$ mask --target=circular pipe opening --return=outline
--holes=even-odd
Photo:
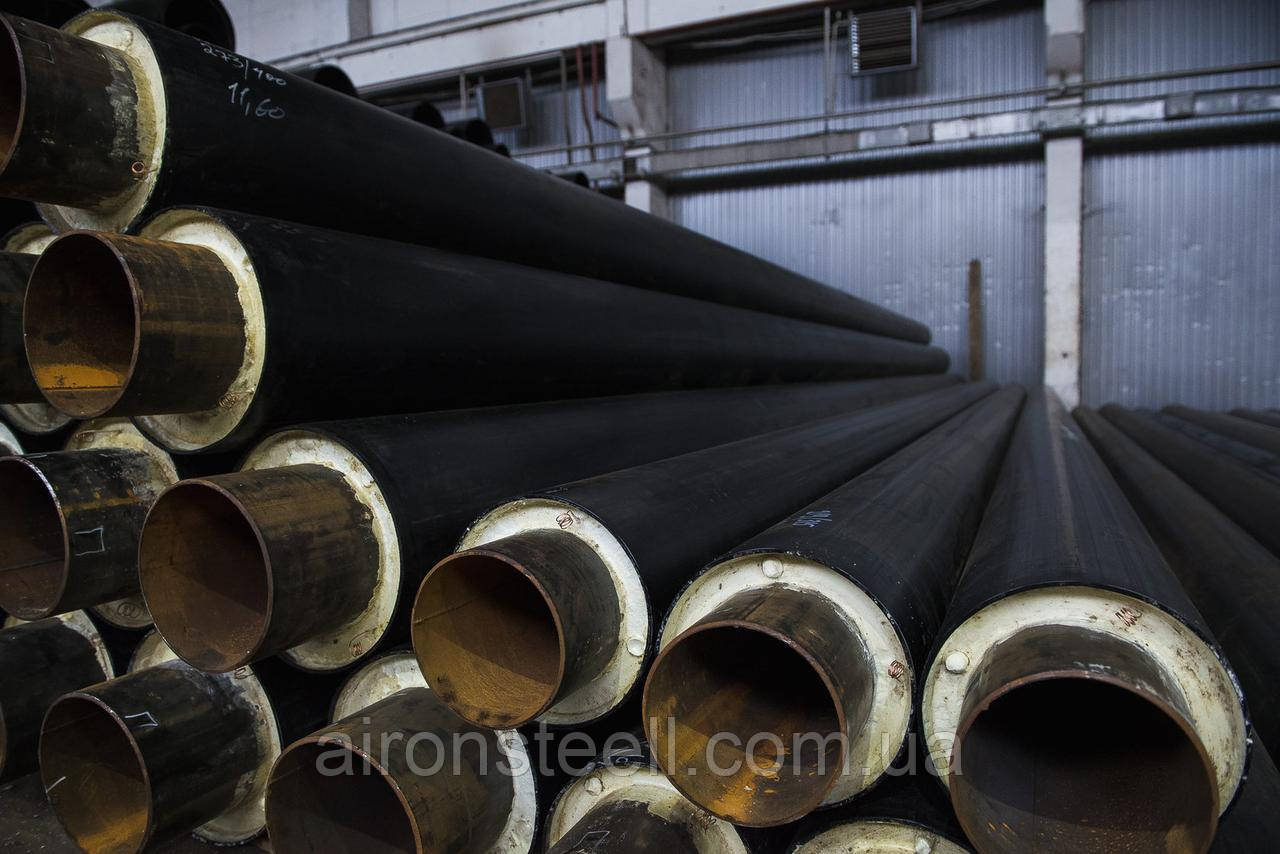
[[[134,852],[142,850],[150,834],[150,786],[142,759],[126,727],[109,708],[85,696],[73,694],[59,699],[48,711],[42,729],[39,751],[42,780],[55,814],[71,839],[88,854]]]
[[[552,602],[521,566],[500,556],[462,552],[441,561],[424,580],[415,603],[413,618],[413,645],[425,679],[439,696],[465,719],[483,726],[513,726],[534,719],[553,703],[563,680],[566,658],[563,630]]]
[[[50,243],[31,273],[24,305],[24,335],[29,363],[38,387],[50,403],[64,413],[77,418],[92,418],[106,413],[121,400],[133,372],[139,343],[140,321],[135,289],[125,262],[107,241],[89,233],[72,233]]]
[[[293,745],[276,762],[269,781],[266,804],[269,834],[276,851],[333,851],[378,854],[419,851],[423,849],[415,821],[397,786],[384,772],[355,751],[333,741],[306,741]]]
[[[1121,850],[1131,852],[1206,851],[1216,831],[1218,800],[1215,774],[1203,746],[1181,715],[1149,694],[1139,692],[1118,681],[1061,672],[1015,681],[978,705],[956,734],[950,783],[954,805],[969,836],[989,842],[983,851],[1077,852],[1087,850]]]
[[[694,627],[667,646],[654,662],[645,690],[644,713],[658,761],[675,766],[664,768],[673,784],[694,802],[729,821],[750,826],[772,826],[795,820],[819,806],[843,770],[845,715],[832,687],[815,663],[781,636],[755,625],[711,623]]]
[[[272,587],[269,560],[251,516],[232,495],[211,483],[185,480],[168,489],[155,502],[144,525],[139,550],[140,585],[148,607],[158,630],[175,653],[197,669],[212,672],[226,672],[252,662],[268,631],[271,618]]]
[[[41,619],[55,613],[66,586],[69,554],[67,534],[60,508],[51,486],[37,468],[21,457],[0,459],[0,608],[23,620]]]
[[[12,27],[7,21],[0,21],[3,31],[0,35],[0,172],[7,166],[12,155],[21,130],[25,105],[25,70],[17,36]]]

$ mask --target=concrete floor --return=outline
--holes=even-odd
[[[79,850],[65,835],[44,796],[38,774],[32,774],[14,781],[0,789],[0,854],[37,854],[78,854]],[[265,836],[237,849],[220,848],[187,836],[155,849],[156,854],[211,854],[217,852],[237,851],[252,854],[271,850]]]

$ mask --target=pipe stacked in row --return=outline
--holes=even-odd
[[[163,207],[200,204],[458,251],[927,344],[929,332],[922,324],[681,228],[345,95],[145,21],[111,12],[91,11],[74,19],[61,31],[6,15],[1,73],[15,84],[3,106],[6,144],[0,193],[40,202],[43,215],[59,229],[131,230]]]

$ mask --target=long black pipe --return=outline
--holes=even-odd
[[[97,8],[124,12],[151,20],[182,33],[230,50],[235,49],[235,31],[231,20],[220,0],[112,0],[108,2],[97,4]],[[82,0],[7,0],[4,4],[4,12],[32,20],[50,27],[60,27],[75,16],[91,8],[91,4]]]
[[[1280,620],[1280,560],[1205,498],[1107,420],[1083,406],[1075,411],[1075,418],[1094,445],[1218,639],[1239,676],[1252,712],[1254,726],[1268,743],[1280,743]]]
[[[981,517],[1026,392],[1012,385],[964,410],[871,469],[739,545],[694,580],[675,603],[663,631],[662,646],[645,685],[644,718],[658,759],[677,788],[714,815],[752,826],[776,826],[799,818],[821,805],[847,801],[877,781],[907,741],[914,689]],[[743,745],[757,732],[776,733],[788,745],[816,715],[808,706],[823,691],[802,691],[799,677],[791,686],[778,685],[780,667],[769,667],[765,661],[795,659],[797,652],[835,694],[819,705],[833,709],[848,747],[814,774],[798,754],[794,769],[744,768],[732,775],[716,775],[708,765],[716,738],[732,732]],[[836,592],[850,582],[875,603],[871,619],[838,609],[850,594]],[[771,605],[796,586],[803,590],[796,609],[786,610]],[[873,641],[887,623],[895,639]],[[741,572],[749,572],[755,583],[737,584]],[[857,628],[841,631],[830,628],[853,623]],[[824,608],[836,617],[823,623]],[[860,765],[843,770],[853,756]],[[674,768],[667,757],[680,757]]]
[[[1262,410],[1242,408],[1231,410],[1232,415],[1260,423],[1271,427],[1280,428],[1280,411],[1272,410]]]
[[[249,455],[242,477],[254,477],[259,495],[266,482],[287,480],[298,466],[349,456],[359,464],[378,494],[371,504],[387,507],[390,529],[385,536],[399,555],[383,572],[399,573],[390,596],[401,618],[378,624],[372,638],[332,666],[343,666],[369,653],[384,640],[407,639],[409,605],[425,571],[454,549],[467,524],[481,511],[521,491],[648,462],[806,421],[947,387],[957,382],[953,376],[920,377],[678,392],[309,424],[267,437]],[[205,591],[214,585],[269,572],[278,605],[269,622],[274,645],[251,644],[224,662],[230,667],[297,645],[315,634],[321,603],[341,609],[333,628],[363,610],[373,594],[353,575],[351,554],[282,554],[275,538],[291,539],[290,527],[273,525],[279,511],[255,514],[246,504],[246,486],[222,480],[164,495],[165,515],[182,514],[189,523],[171,528],[184,553],[158,533],[163,522],[148,520],[141,544],[142,586],[156,610],[157,625],[180,655],[209,665],[221,642],[215,637],[229,628],[209,615]],[[268,569],[261,568],[262,556],[241,564],[228,563],[228,545],[235,518],[243,518],[273,555]],[[304,491],[280,506],[307,514],[309,497]],[[293,456],[278,458],[273,450],[310,444]],[[321,568],[332,568],[331,582],[317,581]],[[296,609],[297,621],[288,619],[285,609]],[[173,583],[164,596],[151,592]]]
[[[845,482],[994,389],[989,383],[963,386],[813,422],[565,484],[528,491],[479,518],[457,552],[433,567],[418,592],[413,611],[413,645],[426,679],[461,716],[484,726],[518,726],[534,719],[564,725],[595,721],[623,703],[642,678],[642,669],[655,645],[655,623],[690,576],[715,556],[817,496]]]
[[[1221,813],[1232,801],[1247,761],[1247,722],[1237,684],[1201,617],[1095,452],[1051,392],[1038,392],[1027,402],[926,672],[921,707],[923,731],[967,834],[983,852],[1075,852],[1100,848],[1164,852],[1174,837],[1179,851],[1206,851]]]
[[[1276,455],[1280,455],[1280,429],[1229,414],[1207,411],[1179,405],[1171,405],[1163,408],[1162,413],[1197,424],[1212,431]]]
[[[1165,412],[1137,409],[1137,414],[1159,424],[1167,427],[1241,463],[1251,467],[1280,482],[1280,454],[1208,427],[1201,423]]]
[[[358,97],[357,89],[351,79],[341,67],[329,64],[323,64],[308,68],[294,71],[294,75],[353,98]]]
[[[62,694],[111,678],[114,674],[98,631],[85,615],[79,614],[64,619],[52,618],[31,622],[0,630],[0,782],[7,782],[35,770],[38,764],[38,744],[41,722],[50,705]]]
[[[191,243],[100,233],[65,234],[47,247],[31,276],[25,303],[26,346],[33,373],[47,399],[67,413],[83,417],[111,414],[158,417],[137,420],[161,445],[179,450],[226,449],[274,426],[298,421],[653,390],[940,372],[948,365],[946,352],[917,344],[495,261],[223,212],[176,210],[158,216],[144,232],[160,238],[187,235]],[[223,237],[190,237],[193,228]]]
[[[1196,426],[1167,416],[1163,418],[1137,413],[1113,404],[1100,408],[1100,413],[1186,482],[1192,486],[1274,554],[1280,555],[1280,478],[1269,475],[1266,469],[1245,461],[1241,454],[1254,461],[1265,463],[1276,459],[1265,452],[1222,437],[1201,436],[1194,438],[1187,432]],[[1205,443],[1203,437],[1215,442],[1217,446]]]
[[[693,232],[490,153],[392,113],[144,21],[93,10],[69,23],[63,34],[11,17],[5,20],[9,43],[4,60],[10,80],[24,80],[4,111],[13,141],[0,181],[0,193],[46,203],[45,217],[67,226],[132,228],[151,212],[180,204],[204,204],[490,257],[927,344],[930,332],[923,324]],[[131,52],[153,56],[159,74],[142,82],[114,48],[87,45],[74,33],[111,19],[134,31]],[[164,106],[163,139],[147,140],[144,130],[157,124],[147,98]]]

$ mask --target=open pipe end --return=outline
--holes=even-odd
[[[20,134],[25,107],[26,91],[26,73],[18,36],[7,19],[0,15],[0,175],[9,162]]]
[[[508,556],[473,549],[444,558],[424,579],[413,608],[413,646],[425,679],[442,700],[467,721],[490,728],[513,728],[533,720],[554,704],[564,679],[566,668],[566,643],[561,617],[555,605],[526,567]]]
[[[51,405],[74,418],[92,418],[108,413],[122,399],[137,362],[141,324],[137,287],[127,263],[107,239],[93,233],[77,232],[58,238],[47,247],[31,273],[24,305],[24,334],[28,358],[37,386]]]
[[[984,852],[1074,852],[1092,850],[1143,852],[1206,852],[1216,832],[1219,803],[1214,769],[1201,741],[1178,712],[1150,693],[1134,689],[1129,683],[1085,672],[1059,671],[1016,680],[976,703],[956,735],[949,786],[958,816],[971,838],[985,840]]]
[[[23,620],[36,620],[56,614],[68,580],[68,535],[59,504],[50,484],[36,467],[21,457],[0,458],[0,608]]]
[[[170,487],[154,503],[144,524],[139,550],[140,586],[158,630],[177,655],[196,668],[208,672],[227,672],[254,661],[269,629],[272,612],[272,585],[269,559],[256,524],[244,506],[226,490],[207,481],[187,480]]]
[[[385,771],[367,760],[351,742],[314,735],[291,745],[274,764],[267,790],[266,807],[270,838],[277,851],[360,851],[369,854],[393,854],[397,852],[422,852],[424,847],[421,833],[403,793]]]
[[[644,714],[654,755],[673,784],[697,805],[733,823],[749,826],[775,826],[795,820],[818,808],[843,770],[845,712],[830,680],[817,663],[783,635],[765,627],[738,620],[700,622],[668,644],[656,658],[645,687]]]
[[[88,696],[72,693],[57,700],[47,713],[43,724],[39,748],[41,779],[55,814],[74,843],[89,854],[123,854],[142,851],[151,836],[151,788],[141,755],[126,726],[110,709]]]

